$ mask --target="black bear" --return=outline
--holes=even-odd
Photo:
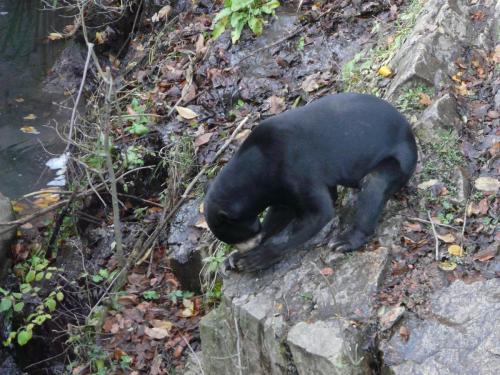
[[[387,102],[371,95],[344,93],[326,96],[302,107],[268,118],[255,128],[233,157],[221,171],[209,189],[204,204],[207,223],[214,235],[222,241],[235,245],[238,250],[229,259],[230,266],[240,271],[253,271],[268,267],[280,259],[286,251],[305,242],[322,229],[333,217],[338,185],[360,189],[355,217],[351,227],[333,242],[333,248],[342,251],[353,251],[365,244],[374,233],[378,219],[388,199],[405,185],[414,171],[417,161],[417,147],[410,125],[402,115]],[[262,224],[258,215],[268,209]]]

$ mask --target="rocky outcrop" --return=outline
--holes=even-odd
[[[381,346],[384,362],[388,369],[395,375],[418,374],[471,374],[492,375],[500,373],[500,296],[500,279],[493,279],[483,282],[478,282],[468,285],[460,280],[434,294],[430,301],[430,309],[424,320],[412,315],[401,323],[409,333],[408,337],[396,333],[390,339],[383,341]]]
[[[10,245],[14,237],[15,233],[15,228],[11,227],[0,226],[0,281],[5,274],[7,266],[9,255],[10,249]],[[13,220],[14,216],[11,204],[9,199],[0,193],[0,222],[8,222]]]

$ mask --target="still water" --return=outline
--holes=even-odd
[[[68,116],[68,110],[62,110],[58,103],[64,98],[42,92],[42,82],[64,46],[64,42],[59,41],[47,43],[46,37],[49,33],[62,30],[63,26],[71,21],[53,12],[41,10],[43,4],[41,0],[0,0],[0,192],[12,198],[43,188],[54,177],[54,173],[45,166],[46,161],[63,149],[62,141],[54,130],[54,124],[63,125]],[[23,133],[22,128],[28,131],[33,129],[25,127],[33,127],[38,134]]]

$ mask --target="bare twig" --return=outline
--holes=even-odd
[[[181,333],[181,336],[184,341],[194,357],[201,372],[200,373],[201,375],[205,375],[205,373],[202,366],[201,361],[199,357],[192,347],[187,339]]]
[[[439,259],[439,241],[435,226],[435,224],[432,219],[429,211],[427,211],[428,216],[432,229],[435,240],[435,260],[438,261]]]
[[[235,330],[236,334],[236,344],[237,356],[238,366],[237,364],[238,370],[240,375],[243,375],[242,363],[241,358],[241,349],[240,336],[239,327],[236,315],[234,317]]]

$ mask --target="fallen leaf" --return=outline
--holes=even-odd
[[[194,225],[195,227],[200,229],[209,230],[209,229],[208,225],[204,217],[200,217],[196,223]]]
[[[399,333],[401,337],[404,341],[406,341],[408,340],[410,336],[410,332],[408,328],[404,325],[400,327]]]
[[[30,114],[28,115],[22,118],[25,120],[34,120],[38,117],[34,114]]]
[[[451,233],[446,233],[448,234],[441,235],[437,235],[437,237],[441,240],[446,243],[453,243],[455,240],[455,236]]]
[[[158,15],[159,19],[164,19],[166,20],[170,14],[172,10],[172,7],[169,5],[165,5],[158,11]]]
[[[139,301],[138,296],[133,294],[129,295],[123,295],[118,298],[118,303],[122,305],[136,305]]]
[[[466,96],[469,94],[466,83],[465,82],[461,82],[460,84],[455,86],[456,93],[462,96]]]
[[[103,32],[96,32],[95,37],[96,44],[100,45],[105,43],[106,39],[106,34]]]
[[[378,71],[378,74],[383,77],[390,77],[393,73],[389,66],[384,65],[380,67]]]
[[[196,55],[199,56],[201,56],[206,51],[204,34],[200,33],[196,41],[195,46]]]
[[[175,107],[179,115],[184,119],[190,120],[195,118],[199,115],[197,113],[190,109],[186,107],[177,106]]]
[[[403,224],[406,231],[409,232],[421,232],[422,230],[422,225],[419,223],[414,223],[406,222]]]
[[[428,106],[432,104],[432,101],[429,96],[425,93],[420,93],[419,96],[420,96],[419,103],[423,106]]]
[[[432,179],[421,183],[416,187],[420,189],[423,190],[424,190],[435,185],[439,183],[440,182],[436,179]]]
[[[183,299],[183,303],[184,309],[180,311],[180,316],[185,317],[185,318],[193,316],[194,312],[194,302],[188,299]]]
[[[13,201],[12,204],[12,208],[14,212],[19,213],[20,213],[27,209],[27,206],[24,204],[17,201]]]
[[[251,132],[251,130],[249,129],[244,129],[235,137],[235,141],[239,142],[237,143],[242,143],[248,136]]]
[[[497,254],[498,250],[496,247],[492,246],[493,247],[478,252],[478,253],[474,255],[473,260],[484,262],[493,259]]]
[[[33,205],[39,208],[45,208],[58,202],[60,197],[58,194],[45,193],[45,194],[38,195],[36,199],[33,201]]]
[[[331,74],[327,72],[318,72],[310,75],[305,78],[301,85],[301,87],[304,91],[309,92],[310,92],[314,91],[318,89],[322,86],[328,83],[331,77]]]
[[[500,182],[498,179],[491,177],[479,177],[475,182],[475,188],[481,191],[496,192],[500,187]]]
[[[160,328],[169,331],[172,329],[173,325],[174,324],[170,321],[154,319],[150,321],[151,325],[155,328]]]
[[[463,248],[460,246],[455,244],[448,246],[448,253],[451,255],[459,257],[463,257],[464,253]]]
[[[320,270],[322,271],[320,271],[323,276],[331,276],[333,273],[333,269],[330,267],[326,267],[324,268]]]
[[[495,157],[500,154],[500,142],[496,142],[488,150],[491,156],[491,157]]]
[[[445,271],[453,271],[457,266],[457,264],[451,261],[443,261],[438,264],[439,268],[440,268]]]
[[[48,39],[53,41],[61,39],[63,39],[63,35],[61,33],[57,32],[53,32],[48,35]]]
[[[194,142],[195,147],[199,147],[209,142],[211,138],[214,134],[214,132],[210,132],[201,135],[197,137],[196,138]]]
[[[21,103],[25,101],[24,98],[20,97],[16,97],[18,98],[15,98],[15,101],[19,103]]]
[[[170,335],[169,330],[163,328],[159,328],[155,327],[153,328],[145,327],[144,331],[146,335],[154,339],[161,340],[169,336]]]
[[[19,129],[24,133],[29,134],[40,134],[40,133],[35,127],[31,126],[24,126]]]
[[[273,95],[266,100],[270,107],[269,112],[271,114],[277,114],[283,112],[285,109],[285,102],[284,98],[283,98]]]

